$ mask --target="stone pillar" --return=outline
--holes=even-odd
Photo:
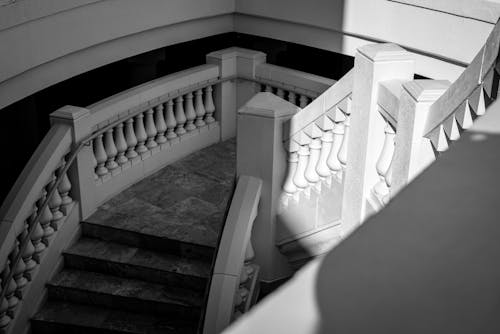
[[[403,89],[400,98],[398,115],[397,130],[395,140],[396,144],[394,154],[391,193],[392,197],[431,163],[435,160],[435,155],[430,140],[424,137],[423,133],[431,105],[447,90],[450,84],[449,81],[427,80],[415,80],[403,84]]]
[[[85,219],[95,211],[96,207],[95,196],[94,160],[92,147],[90,144],[84,146],[75,159],[68,172],[68,176],[72,184],[72,194],[74,194],[74,200],[79,201],[80,215],[80,219]],[[59,122],[71,125],[73,130],[73,141],[75,144],[74,148],[85,138],[92,133],[91,124],[91,115],[88,109],[72,106],[65,106],[50,114],[50,118],[51,124]]]
[[[215,118],[220,122],[221,130],[221,141],[236,136],[236,112],[239,107],[254,95],[257,91],[255,83],[235,80],[237,76],[249,78],[255,78],[255,67],[259,64],[264,63],[266,59],[266,55],[262,52],[233,47],[210,53],[206,56],[206,60],[207,64],[215,64],[219,66],[221,79],[230,78],[235,78],[214,86]]]
[[[247,175],[256,177],[261,179],[263,183],[260,202],[256,219],[253,226],[252,241],[256,255],[255,262],[261,266],[261,279],[268,282],[289,276],[291,272],[288,262],[275,245],[276,223],[276,215],[287,169],[287,153],[284,148],[282,137],[283,123],[292,117],[300,109],[294,105],[270,93],[258,93],[245,104],[238,112],[237,147],[237,175]]]
[[[349,234],[366,216],[366,199],[371,189],[379,180],[376,168],[376,164],[383,144],[385,123],[379,112],[377,103],[379,82],[396,79],[408,81],[413,79],[414,71],[414,61],[409,53],[395,44],[369,44],[358,49],[355,59],[352,100],[352,109],[350,123],[350,131],[347,149],[347,159],[344,183],[344,190],[342,208],[343,235]]]

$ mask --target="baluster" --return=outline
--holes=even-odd
[[[389,189],[387,186],[385,177],[389,169],[392,159],[394,152],[394,143],[395,133],[391,125],[387,122],[385,129],[385,136],[383,144],[378,160],[376,164],[376,169],[379,176],[380,180],[374,187],[374,192],[380,200],[389,193]]]
[[[342,169],[342,166],[339,160],[338,156],[340,149],[342,145],[344,134],[344,125],[341,123],[334,123],[332,132],[333,136],[333,140],[330,152],[327,161],[328,166],[332,172],[338,176]]]
[[[108,129],[104,134],[104,145],[107,157],[106,165],[105,165],[108,170],[112,172],[112,171],[118,167],[118,165],[114,160],[117,154],[117,149],[114,142],[113,133],[113,129]]]
[[[207,86],[205,89],[204,102],[204,106],[206,111],[205,122],[208,124],[215,122],[215,117],[214,119],[213,115],[215,111],[215,107],[213,102],[212,91],[212,86]]]
[[[288,93],[288,101],[293,104],[296,105],[296,94],[294,92],[290,91]]]
[[[102,140],[103,136],[104,135],[100,134],[93,140],[93,144],[94,154],[97,164],[96,174],[100,177],[104,176],[104,175],[108,174],[108,170],[105,166],[105,165],[107,158],[106,152],[104,148],[103,142]]]
[[[57,232],[59,225],[64,217],[64,215],[60,210],[60,208],[62,204],[62,199],[57,188],[55,190],[49,201],[48,205],[52,214],[53,219],[52,217],[51,225]],[[48,189],[49,191],[54,187],[56,180],[55,174],[50,183]]]
[[[344,133],[341,147],[338,154],[338,158],[342,166],[342,169],[345,170],[347,161],[347,149],[349,137],[350,120],[350,116],[346,114],[346,119],[344,122]]]
[[[386,195],[382,198],[382,202],[385,204],[387,204],[389,202],[391,194],[390,189],[391,189],[392,181],[393,169],[393,165],[394,155],[393,155],[389,166],[387,172],[385,176],[385,180],[386,186],[389,190]]]
[[[167,142],[167,140],[164,134],[167,129],[167,126],[165,122],[164,115],[164,109],[163,104],[161,104],[155,107],[155,117],[154,121],[158,133],[156,137],[156,142],[161,145]]]
[[[67,175],[67,173],[65,173],[61,175],[61,182],[60,182],[58,187],[58,191],[61,197],[62,202],[61,205],[62,211],[66,216],[68,213],[69,207],[72,203],[73,201],[71,197],[69,195],[69,191],[70,193],[72,187],[69,179]],[[63,164],[58,171],[58,175],[62,170],[64,166]]]
[[[308,104],[308,100],[307,96],[304,95],[300,95],[299,100],[299,107],[301,108],[305,108]]]
[[[305,172],[305,179],[311,183],[315,183],[319,181],[319,176],[316,171],[316,169],[320,155],[321,143],[320,139],[314,138],[309,145],[309,149],[310,153],[307,166]]]
[[[173,106],[174,104],[172,100],[168,100],[170,101],[167,101],[166,116],[165,115],[166,120],[167,130],[167,134],[166,136],[168,140],[171,140],[177,137],[177,133],[176,135],[175,130],[177,124],[175,116],[173,110]]]
[[[49,246],[49,244],[51,240],[54,233],[54,232],[53,228],[49,225],[53,217],[51,212],[48,206],[42,209],[43,203],[45,201],[47,194],[44,188],[41,198],[37,202],[39,210],[42,210],[41,216],[39,220],[40,223],[43,230],[43,236],[42,240],[46,246]]]
[[[125,136],[127,145],[127,149],[126,156],[129,160],[135,159],[138,155],[138,154],[135,150],[135,148],[138,142],[135,134],[134,127],[134,118],[131,117],[125,121]]]
[[[9,256],[10,257],[11,269],[13,272],[13,278],[16,283],[16,290],[15,295],[20,299],[22,299],[23,291],[26,286],[28,282],[24,274],[26,267],[24,262],[21,257],[19,261],[15,264],[14,262],[20,250],[20,244],[16,239],[15,245],[13,250]]]
[[[273,88],[269,85],[265,85],[265,92],[273,93]]]
[[[182,136],[187,132],[184,128],[184,124],[185,124],[187,119],[186,119],[183,107],[183,100],[182,96],[180,96],[176,98],[175,103],[175,116],[177,124],[176,130],[175,131],[178,136]]]
[[[41,256],[44,251],[46,247],[44,243],[42,241],[43,235],[44,233],[42,228],[40,222],[37,222],[32,233],[31,234],[30,238],[34,247],[34,252],[33,259],[38,263],[40,263]],[[34,221],[38,211],[38,208],[34,204],[33,212],[29,219],[29,225],[33,224]]]
[[[325,130],[321,138],[321,149],[319,159],[317,164],[316,171],[320,177],[328,177],[331,173],[330,169],[327,162],[330,153],[332,148],[333,136],[332,130]]]
[[[195,124],[197,127],[201,127],[205,125],[205,120],[204,122],[203,118],[206,112],[203,103],[203,99],[202,95],[203,95],[202,89],[200,89],[196,91],[195,96],[195,106],[196,120]]]
[[[185,114],[187,122],[186,121],[185,129],[188,131],[192,131],[196,129],[196,125],[195,127],[194,122],[196,115],[193,105],[193,95],[191,92],[185,95]]]
[[[7,299],[4,297],[1,302],[0,305],[0,331],[5,332],[7,327],[10,323],[11,319],[7,314],[8,307],[9,305]]]
[[[8,304],[7,314],[12,318],[13,318],[14,312],[19,302],[19,300],[15,294],[15,292],[17,288],[17,286],[13,278],[8,282],[7,281],[6,286],[3,288],[6,289],[5,296],[7,300]],[[10,261],[7,262],[9,262],[6,266],[3,272],[3,276],[2,281],[6,283],[9,273],[10,275]]]
[[[294,177],[296,173],[298,161],[299,161],[297,152],[291,152],[288,156],[288,173],[286,178],[284,184],[283,188],[285,192],[291,195],[297,191],[297,188],[294,182]]]
[[[90,143],[92,153],[91,155],[93,170],[94,179],[96,180],[100,177],[96,174],[97,164],[98,166],[97,161],[94,154],[94,140],[91,140]]]
[[[26,239],[27,244],[22,255],[22,258],[25,264],[25,268],[24,275],[30,282],[32,278],[32,273],[36,266],[36,262],[33,258],[35,252],[35,248],[30,238]],[[27,238],[28,234],[28,226],[26,222],[23,231],[20,235],[18,239],[20,244]]]
[[[143,120],[144,116],[142,112],[136,116],[135,117],[134,127],[135,135],[137,140],[137,144],[135,150],[138,154],[142,154],[148,151],[147,146],[146,148],[145,143],[148,137],[147,136],[144,126]]]
[[[285,97],[285,93],[283,89],[279,88],[277,88],[277,90],[276,95],[281,98],[284,99]]]
[[[125,155],[126,150],[127,152],[128,145],[125,139],[125,137],[123,131],[124,123],[119,123],[115,128],[114,133],[115,137],[114,138],[117,150],[118,153],[116,158],[116,162],[121,166],[127,163],[128,159]]]
[[[148,109],[145,113],[145,128],[147,137],[147,141],[146,146],[149,150],[151,150],[159,145],[155,142],[155,138],[157,134],[157,132],[153,117],[153,113],[154,113],[153,109]]]
[[[309,150],[308,145],[302,145],[299,147],[298,154],[298,159],[296,172],[295,172],[293,180],[295,184],[298,188],[305,189],[308,185],[308,183],[305,177],[305,173],[308,162],[309,154]]]

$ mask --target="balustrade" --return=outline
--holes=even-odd
[[[166,145],[189,132],[192,132],[216,121],[213,115],[215,111],[212,94],[212,85],[204,88],[200,88],[160,103],[138,114],[124,119],[114,127],[108,129],[102,134],[97,135],[91,142],[93,149],[93,159],[95,159],[94,171],[98,182],[107,181],[112,176],[117,174],[123,169],[129,166],[129,160],[133,163],[138,159],[145,159],[161,150],[165,144]]]
[[[269,84],[264,84],[260,85],[260,92],[267,92],[272,93],[283,99],[284,99],[297,106],[301,108],[305,108],[311,101],[310,97],[281,87],[274,87]]]

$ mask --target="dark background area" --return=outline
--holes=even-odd
[[[49,129],[49,114],[64,105],[72,105],[84,107],[124,90],[165,75],[205,63],[205,55],[210,52],[233,46],[237,46],[262,51],[267,54],[267,62],[335,79],[339,79],[353,67],[355,58],[336,53],[272,39],[231,32],[161,48],[103,66],[71,78],[40,91],[1,110],[2,120],[0,124],[0,139],[3,144],[2,150],[5,158],[3,165],[3,180],[0,189],[0,202],[2,202],[25,165]]]

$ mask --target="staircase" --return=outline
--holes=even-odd
[[[82,236],[75,244],[64,252],[64,268],[48,284],[48,300],[32,320],[32,333],[196,333],[204,310],[205,296],[215,249],[224,220],[224,214],[230,198],[235,175],[235,140],[228,140],[199,151],[166,167],[122,192],[102,206],[90,217],[81,223]]]

